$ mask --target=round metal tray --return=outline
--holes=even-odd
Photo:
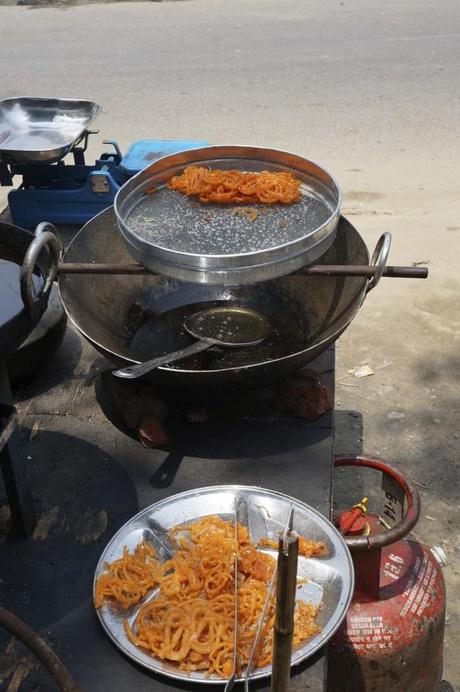
[[[131,255],[152,271],[184,281],[195,283],[231,285],[260,282],[289,274],[316,261],[328,248],[334,240],[340,213],[341,193],[334,179],[319,166],[299,156],[272,149],[244,146],[212,146],[182,152],[162,158],[130,179],[117,193],[114,204],[119,230]],[[302,181],[300,202],[289,205],[251,204],[258,216],[252,221],[235,208],[249,205],[215,204],[201,204],[197,200],[167,188],[166,184],[171,177],[181,173],[189,164],[219,169],[235,169],[245,171],[288,171]],[[152,188],[157,191],[152,194],[146,194]]]
[[[104,570],[104,564],[120,557],[125,545],[131,550],[142,540],[148,541],[162,557],[166,557],[168,550],[167,530],[176,525],[189,522],[208,515],[218,515],[233,522],[235,503],[239,507],[238,520],[247,525],[252,542],[256,542],[263,537],[276,537],[285,527],[292,507],[294,511],[294,529],[301,535],[309,539],[326,542],[328,557],[306,559],[299,556],[298,576],[308,580],[297,592],[297,598],[322,606],[317,617],[322,631],[300,646],[293,648],[292,665],[296,665],[310,656],[325,644],[335,632],[345,615],[353,594],[354,574],[350,554],[341,535],[325,517],[304,503],[277,492],[255,487],[232,485],[203,488],[174,495],[147,508],[128,521],[115,535],[105,549],[97,565],[94,582]],[[108,636],[125,655],[150,670],[178,680],[208,684],[223,684],[222,678],[215,676],[205,676],[202,672],[186,673],[175,666],[147,654],[128,640],[123,629],[123,616],[107,603],[96,612]],[[267,677],[271,675],[271,665],[252,670],[251,679]],[[131,624],[135,618],[142,603],[130,610],[127,616]]]

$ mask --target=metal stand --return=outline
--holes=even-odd
[[[33,504],[33,500],[27,476],[26,460],[21,448],[16,410],[12,404],[12,397],[7,370],[5,362],[1,360],[0,365],[0,467],[2,471],[13,527],[25,536],[31,535],[36,525],[36,517]]]

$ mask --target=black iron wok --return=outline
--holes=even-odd
[[[256,386],[276,381],[310,362],[335,341],[352,321],[372,283],[361,277],[329,277],[307,276],[298,273],[282,278],[249,286],[225,287],[181,283],[160,275],[128,276],[60,274],[59,285],[62,300],[68,316],[75,326],[100,352],[117,366],[132,364],[180,348],[193,340],[182,329],[182,322],[188,314],[214,305],[235,304],[254,308],[269,317],[274,327],[273,334],[263,344],[243,349],[212,349],[198,357],[156,370],[145,377],[148,381],[169,387],[213,389]],[[65,262],[129,262],[130,258],[119,234],[113,209],[107,209],[88,222],[73,240],[65,255]],[[369,258],[366,246],[359,234],[346,219],[341,218],[336,241],[320,261],[326,264],[369,264]]]
[[[41,244],[35,244],[37,251],[32,258],[27,256],[34,236],[31,232],[8,223],[0,222],[0,259],[12,264],[8,267],[4,263],[0,268],[2,274],[0,284],[0,301],[2,301],[0,317],[0,359],[3,359],[15,351],[37,324],[47,307],[48,299],[56,273],[59,256],[59,246],[48,236],[47,243],[52,252],[51,257]],[[28,272],[28,278],[25,277],[24,266],[33,268],[34,272]],[[14,271],[6,273],[10,268]]]

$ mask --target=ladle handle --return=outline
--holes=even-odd
[[[201,339],[192,344],[177,351],[160,356],[145,362],[136,364],[128,367],[113,371],[113,375],[125,379],[136,379],[161,366],[177,361],[205,350],[214,345],[216,341],[212,339]]]

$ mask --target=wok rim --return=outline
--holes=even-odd
[[[190,377],[195,376],[210,377],[214,375],[239,372],[243,370],[247,372],[253,372],[261,368],[275,364],[284,363],[294,359],[309,351],[334,342],[350,324],[361,307],[368,291],[369,279],[366,279],[360,292],[355,306],[344,323],[329,336],[299,351],[274,359],[253,363],[225,368],[204,370],[171,368],[166,366],[161,366],[155,370],[165,373],[182,375]],[[90,335],[79,326],[68,310],[62,293],[60,280],[58,280],[59,295],[70,323],[94,346],[104,352],[110,361],[110,356],[128,365],[138,364],[144,361],[130,359],[108,348]],[[352,227],[362,240],[367,257],[369,262],[369,252],[367,246],[358,231],[350,221],[342,215],[339,218],[338,225],[343,220]],[[87,224],[84,225],[72,240],[66,250],[63,260],[82,231],[86,228]],[[104,210],[91,219],[88,223],[110,211],[114,213],[113,207]],[[154,276],[163,276],[153,272]]]

